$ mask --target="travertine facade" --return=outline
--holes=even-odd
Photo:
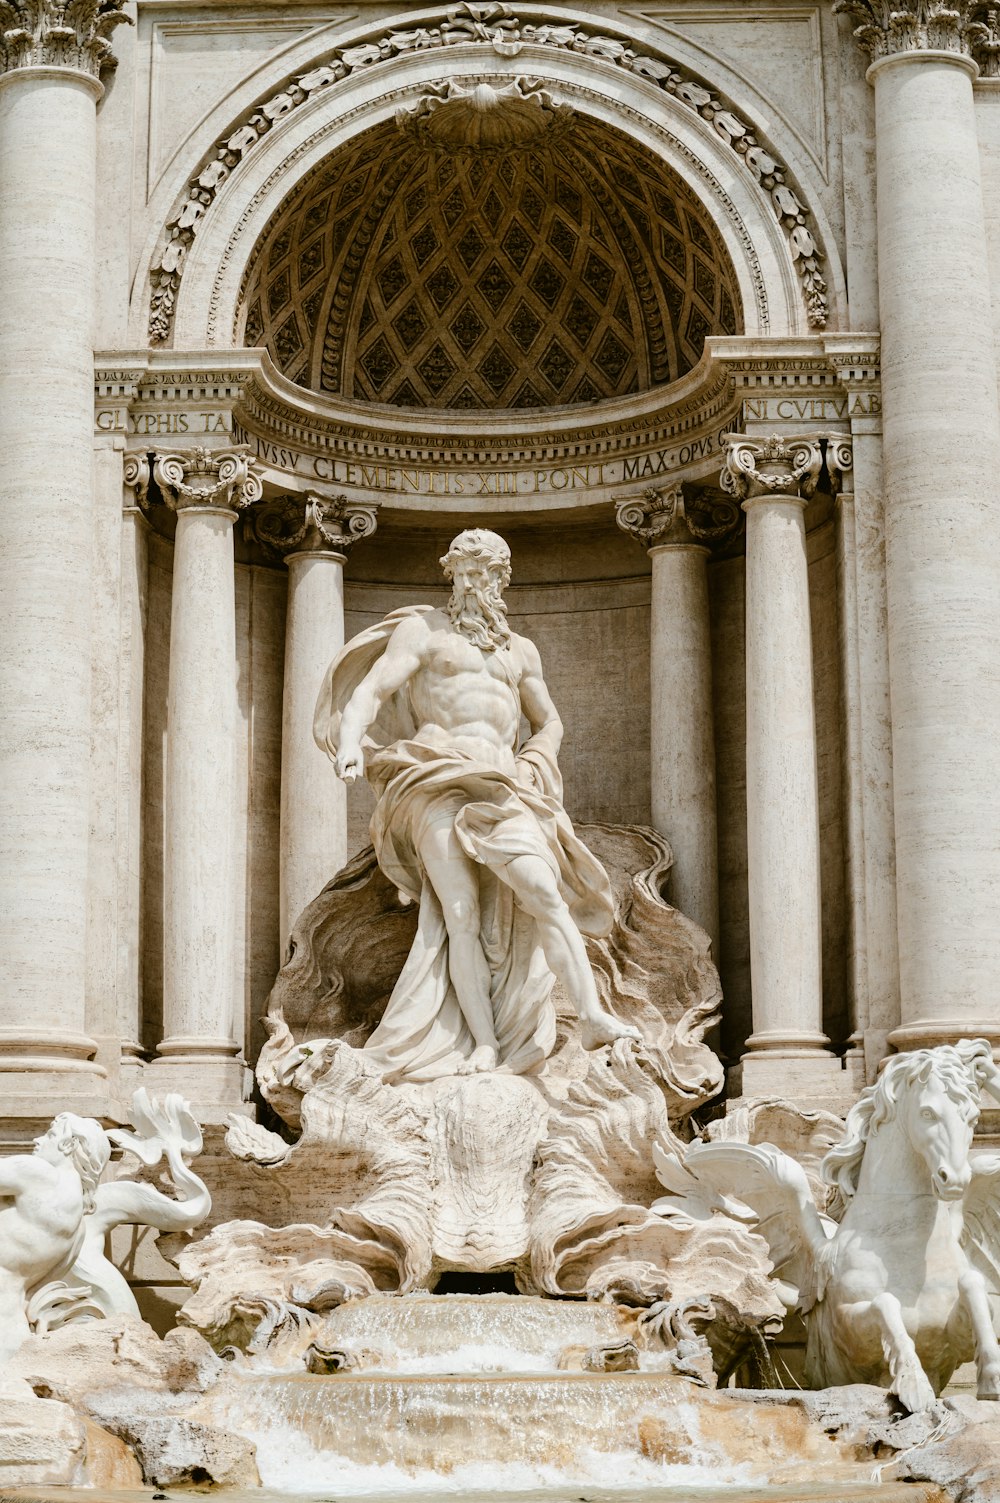
[[[512,551],[511,624],[537,644],[564,728],[565,807],[574,821],[653,825],[675,851],[669,897],[710,934],[724,992],[721,1038],[732,1097],[781,1094],[843,1112],[888,1051],[982,1036],[999,1045],[1000,548],[992,495],[1000,465],[997,353],[1000,348],[1000,34],[986,4],[733,3],[340,5],[110,0],[107,4],[6,6],[0,62],[0,1052],[2,1136],[16,1145],[62,1108],[119,1122],[136,1087],[182,1091],[205,1124],[253,1111],[250,1069],[264,1041],[261,1019],[295,921],[331,876],[367,843],[368,789],[340,785],[310,737],[322,670],[346,640],[413,600],[445,601],[436,561],[463,527],[499,529]]]

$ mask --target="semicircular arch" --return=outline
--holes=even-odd
[[[484,78],[500,86],[524,75],[542,79],[563,101],[661,157],[703,202],[736,269],[747,334],[798,334],[823,325],[829,310],[825,281],[831,282],[834,310],[841,301],[842,276],[820,218],[792,185],[791,177],[745,122],[705,85],[681,78],[650,55],[627,67],[600,53],[528,41],[512,56],[489,45],[471,42],[447,47],[448,77],[472,82]],[[169,338],[181,347],[227,346],[231,341],[240,288],[256,242],[284,199],[322,165],[332,152],[419,99],[441,76],[444,47],[430,44],[359,66],[339,79],[323,78],[324,63],[299,75],[298,93],[280,90],[251,112],[267,126],[253,134],[252,147],[228,169],[212,168],[219,155],[203,152],[201,173],[212,186],[205,204],[188,208],[191,224],[181,234],[182,272],[169,288]],[[131,325],[136,342],[146,342],[150,284],[164,283],[163,230],[150,237],[137,273]],[[578,25],[575,15],[541,6],[570,28]],[[248,126],[230,118],[223,144]],[[382,38],[396,34],[387,20]],[[406,17],[411,32],[420,17]],[[359,41],[358,48],[385,44]]]

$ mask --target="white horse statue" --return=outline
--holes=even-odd
[[[975,1040],[890,1057],[875,1085],[866,1088],[846,1119],[844,1139],[822,1160],[822,1178],[839,1189],[845,1208],[839,1224],[819,1213],[802,1166],[774,1146],[726,1142],[694,1144],[681,1162],[670,1153],[657,1153],[657,1173],[671,1195],[653,1206],[664,1217],[701,1219],[720,1212],[749,1223],[766,1238],[786,1302],[802,1311],[807,1331],[805,1382],[815,1388],[861,1382],[887,1387],[911,1413],[928,1409],[958,1365],[976,1358],[979,1399],[1000,1400],[1000,1355],[991,1306],[1000,1314],[1000,1157],[969,1153],[983,1088],[1000,1102],[1000,1076],[987,1042]]]

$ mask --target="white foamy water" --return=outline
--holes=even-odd
[[[394,1464],[364,1465],[316,1448],[293,1426],[278,1424],[259,1429],[245,1427],[241,1432],[257,1444],[257,1461],[263,1487],[283,1493],[325,1495],[375,1500],[417,1494],[461,1498],[558,1491],[580,1487],[599,1487],[612,1497],[640,1489],[703,1489],[713,1492],[721,1487],[749,1488],[758,1484],[760,1473],[747,1466],[724,1469],[710,1465],[668,1465],[626,1452],[581,1451],[572,1466],[521,1462],[468,1462],[445,1472],[424,1468],[409,1470]]]

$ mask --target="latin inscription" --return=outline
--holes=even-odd
[[[744,417],[750,421],[789,421],[812,422],[842,421],[849,418],[875,416],[881,412],[880,398],[876,392],[858,392],[836,397],[757,397],[744,399]]]
[[[669,475],[698,461],[722,453],[721,437],[730,427],[673,448],[643,455],[544,468],[436,469],[346,459],[337,455],[310,454],[247,433],[234,424],[233,439],[250,447],[264,463],[274,468],[320,484],[405,495],[481,498],[496,498],[569,492]]]

